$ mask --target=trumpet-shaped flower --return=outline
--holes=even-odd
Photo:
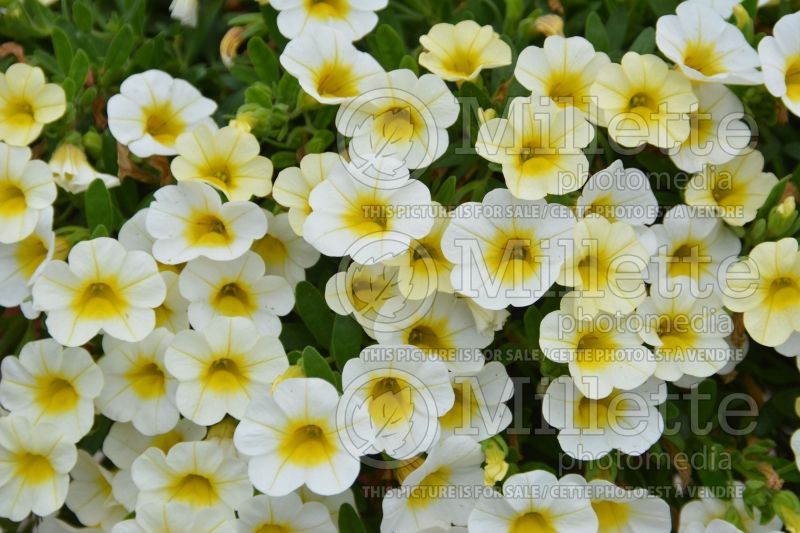
[[[253,243],[251,250],[260,256],[265,264],[267,274],[284,277],[293,288],[301,281],[305,280],[305,269],[312,267],[319,259],[320,253],[292,230],[289,214],[283,213],[276,215],[264,210],[269,229],[267,234]]]
[[[653,223],[658,216],[658,202],[652,191],[648,177],[641,170],[633,168],[625,169],[621,160],[616,160],[606,168],[591,176],[584,186],[578,199],[576,207],[576,213],[581,219],[589,215],[599,215],[612,222],[621,221],[634,226],[645,226]]]
[[[481,306],[493,310],[503,309],[509,305],[526,306],[536,301],[547,292],[554,282],[562,265],[564,254],[560,239],[569,239],[575,224],[574,216],[565,206],[547,203],[543,200],[520,200],[505,189],[495,189],[487,194],[481,203],[469,202],[460,205],[453,213],[449,224],[442,237],[441,245],[445,257],[453,264],[451,282],[456,291],[473,299]]]
[[[758,210],[764,203],[771,190],[778,182],[777,178],[774,174],[764,171],[764,158],[760,152],[754,150],[736,156],[725,164],[708,165],[690,179],[685,190],[685,200],[688,205],[704,209],[710,213],[720,217],[730,226],[742,226],[754,219]]]
[[[197,181],[206,183],[223,192],[228,199],[235,202],[249,200],[252,196],[261,197],[266,196],[271,191],[272,163],[268,158],[259,155],[260,147],[257,139],[253,135],[233,126],[229,126],[219,129],[203,124],[178,136],[175,145],[178,156],[171,161],[171,171],[178,182]]]
[[[135,518],[121,522],[112,529],[112,533],[236,533],[238,530],[235,522],[229,514],[215,509],[198,509],[191,506],[179,503],[170,503],[152,502],[137,508]]]
[[[206,436],[206,428],[195,424],[187,419],[180,419],[174,428],[162,434],[150,436],[142,434],[130,423],[113,423],[103,443],[102,451],[104,455],[118,468],[122,471],[130,470],[134,461],[149,448],[154,447],[159,449],[166,454],[173,446],[181,442],[201,441]]]
[[[262,494],[245,501],[237,510],[239,516],[237,533],[285,532],[310,533],[337,533],[338,529],[332,521],[330,511],[320,502],[303,502],[298,494],[290,493],[284,496],[272,497]]]
[[[638,334],[620,322],[619,316],[602,313],[589,317],[581,309],[579,302],[571,292],[562,298],[560,309],[547,314],[540,325],[540,345],[544,354],[548,359],[569,365],[569,371],[576,386],[583,395],[591,399],[600,399],[608,397],[614,389],[631,390],[645,383],[654,374],[656,362],[651,351],[643,346]]]
[[[0,244],[0,306],[7,307],[13,307],[18,306],[28,299],[31,294],[31,288],[42,272],[45,266],[53,259],[56,247],[56,239],[52,227],[53,210],[47,210],[39,219],[33,232],[28,236],[20,241],[10,244]]]
[[[288,314],[295,305],[294,293],[286,280],[277,276],[265,275],[265,263],[255,252],[248,252],[234,261],[218,262],[203,258],[192,260],[183,270],[179,279],[180,292],[190,302],[188,311],[190,324],[196,329],[205,328],[210,321],[217,316],[232,317],[243,317],[251,320],[262,334],[276,336],[281,332],[281,324],[278,317]]]
[[[378,62],[369,54],[356,49],[347,35],[328,27],[321,27],[311,32],[306,33],[288,43],[280,57],[281,65],[297,79],[303,90],[317,101],[324,104],[338,104],[358,96],[364,92],[365,80],[371,76],[384,71]]]
[[[377,25],[378,18],[375,12],[387,6],[387,0],[321,0],[310,2],[303,0],[271,0],[270,5],[279,11],[277,22],[279,31],[288,39],[293,39],[305,33],[315,33],[322,28],[329,28],[340,32],[352,41],[359,39],[370,32]]]
[[[165,328],[175,333],[182,331],[189,328],[189,322],[188,311],[189,303],[181,294],[179,288],[179,275],[174,272],[168,271],[162,271],[160,274],[166,286],[166,297],[163,303],[159,307],[155,308],[156,316],[156,328]]]
[[[326,177],[310,194],[309,201],[312,211],[304,223],[303,237],[323,254],[335,257],[349,255],[359,263],[377,262],[398,256],[408,249],[412,240],[424,237],[430,230],[433,224],[433,206],[428,188],[420,181],[409,179],[407,172],[399,177],[390,178],[380,171],[372,177],[351,165],[337,169]]]
[[[97,362],[105,377],[105,382],[102,392],[96,402],[99,411],[109,418],[119,422],[132,422],[136,429],[146,435],[164,434],[174,428],[179,418],[178,410],[175,404],[176,380],[166,372],[164,359],[167,348],[173,340],[174,335],[166,329],[159,328],[137,343],[118,341],[107,336],[103,340],[103,348],[105,355]]]
[[[713,491],[707,490],[699,490],[699,499],[688,502],[680,509],[679,524],[680,531],[687,531],[691,533],[707,531],[711,533],[734,533],[738,531],[744,531],[750,533],[767,533],[781,530],[783,524],[778,516],[773,516],[767,523],[762,523],[762,514],[757,507],[747,507],[742,496],[745,488],[741,482],[736,481],[733,486],[735,496],[728,500],[719,499],[713,495]],[[739,526],[734,526],[728,520],[734,521]]]
[[[196,88],[184,80],[174,78],[161,70],[150,70],[127,77],[120,86],[120,93],[111,97],[108,102],[108,126],[115,139],[129,148],[132,153],[140,157],[148,157],[152,155],[176,155],[176,138],[201,123],[212,124],[210,117],[218,107],[215,102],[202,96]]]
[[[685,76],[693,80],[728,84],[757,85],[762,83],[762,74],[757,70],[760,65],[758,54],[748,43],[746,38],[736,26],[727,22],[710,7],[694,2],[682,2],[676,9],[676,15],[666,15],[659,18],[656,25],[656,43],[660,51],[677,65]]]
[[[372,433],[361,436],[366,447],[362,450],[363,454],[384,451],[390,456],[399,459],[407,459],[426,451],[436,442],[440,434],[439,418],[452,408],[454,401],[454,394],[445,364],[432,359],[416,347],[408,345],[373,345],[362,350],[359,357],[348,360],[342,372],[342,384],[348,405],[363,406],[362,410],[368,413]]]
[[[796,37],[796,29],[800,23],[800,13],[794,13],[783,16],[775,25],[773,29],[773,35],[764,37],[759,43],[758,48],[766,88],[774,96],[779,97],[787,108],[796,115],[800,117],[800,42]]]
[[[478,533],[544,531],[559,533],[589,533],[598,531],[598,519],[583,488],[566,479],[559,480],[551,473],[541,470],[535,470],[510,476],[503,485],[503,495],[498,494],[494,496],[482,495],[469,517],[469,532]]]
[[[279,382],[271,395],[264,391],[254,397],[248,406],[244,417],[235,430],[234,443],[239,452],[249,456],[249,477],[256,489],[270,496],[283,496],[304,485],[316,493],[322,495],[338,494],[351,486],[359,472],[360,465],[358,456],[351,455],[348,432],[355,431],[357,435],[364,435],[365,414],[356,413],[347,420],[347,425],[340,424],[337,416],[338,394],[333,385],[319,378],[291,378]]]
[[[228,515],[231,519],[235,510],[252,495],[252,487],[247,479],[246,463],[214,442],[184,442],[176,444],[165,454],[160,449],[151,447],[135,460],[132,466],[132,477],[139,491],[136,508],[140,509],[148,503],[155,502],[162,504],[173,502],[186,505],[194,510],[212,509]]]
[[[591,399],[583,395],[570,376],[561,376],[550,384],[543,399],[542,410],[544,419],[559,430],[558,439],[561,449],[570,456],[583,461],[594,460],[606,456],[613,448],[630,455],[642,455],[662,436],[665,424],[657,406],[666,400],[666,387],[660,380],[650,379],[640,386],[628,391],[614,390],[607,397],[600,399]]]
[[[102,391],[104,379],[102,371],[95,363],[87,351],[81,348],[63,348],[51,338],[26,343],[18,357],[9,356],[2,359],[0,386],[0,402],[13,414],[27,418],[34,424],[46,423],[68,442],[75,442],[88,433],[94,423],[94,400]]]
[[[112,484],[113,474],[98,463],[85,450],[78,450],[77,461],[74,467],[70,473],[72,480],[67,494],[66,505],[76,516],[83,525],[90,527],[97,527],[109,532],[114,525],[124,519],[127,514],[125,508],[116,501],[112,494]]]
[[[47,217],[56,198],[57,192],[51,171],[44,161],[31,160],[31,150],[26,147],[18,147],[0,143],[0,243],[7,244],[19,242],[33,233],[41,219]]]
[[[84,192],[95,179],[101,179],[107,188],[112,188],[120,185],[119,178],[113,175],[97,172],[89,162],[83,149],[68,142],[60,145],[53,153],[48,163],[53,175],[56,184],[63,189],[74,194]]]
[[[628,52],[623,56],[620,64],[610,63],[601,68],[590,91],[596,97],[599,110],[599,124],[607,127],[609,136],[622,147],[636,147],[646,143],[662,148],[674,148],[681,145],[689,135],[691,129],[690,114],[697,107],[697,99],[692,90],[690,82],[680,73],[669,69],[666,63],[657,56],[649,54],[641,55],[635,52]]]
[[[479,444],[468,437],[455,436],[441,441],[430,451],[422,464],[406,476],[400,487],[391,490],[384,496],[382,504],[384,517],[380,529],[381,533],[415,533],[443,523],[449,524],[466,525],[468,514],[475,504],[479,490],[483,485],[483,473],[480,466],[484,459],[484,455]],[[467,489],[462,494],[457,490],[461,488]]]
[[[264,236],[267,230],[267,223],[262,211],[255,203],[244,201],[222,202],[216,191],[204,183],[184,182],[174,186],[163,187],[155,193],[155,201],[150,205],[146,220],[147,231],[156,239],[153,245],[153,255],[159,262],[167,264],[180,264],[201,256],[220,261],[236,259],[246,252],[255,240]]]
[[[311,210],[308,200],[312,190],[329,175],[336,172],[337,167],[341,167],[343,163],[342,157],[335,153],[324,153],[320,154],[307,154],[300,162],[299,167],[291,167],[284,169],[278,174],[273,187],[273,197],[278,204],[288,208],[289,220],[291,226],[296,234],[302,236],[304,223]]]
[[[0,77],[0,140],[15,146],[27,146],[39,137],[45,125],[58,120],[66,111],[66,100],[64,90],[57,84],[47,83],[42,69],[23,63],[17,63],[10,66]]]
[[[352,137],[348,150],[351,160],[363,167],[369,166],[377,158],[392,158],[406,168],[415,169],[426,167],[445,153],[449,142],[447,128],[456,121],[460,109],[453,95],[442,80],[430,73],[418,77],[409,69],[400,69],[374,75],[365,80],[361,94],[345,103],[340,107],[335,120],[337,130],[346,137]]]
[[[509,103],[507,118],[494,118],[481,125],[476,143],[476,150],[482,157],[501,166],[507,187],[515,197],[527,200],[543,199],[547,194],[564,194],[578,190],[586,181],[589,171],[588,160],[582,151],[594,137],[594,129],[580,110],[574,107],[564,108],[545,96],[534,96],[528,97],[516,97]]]
[[[69,474],[77,460],[76,446],[64,438],[57,429],[46,424],[32,425],[30,421],[22,417],[12,415],[0,418],[0,516],[16,522],[20,521],[32,512],[39,516],[46,516],[56,511],[63,505],[68,492]]]
[[[421,65],[445,81],[463,82],[475,79],[483,70],[511,65],[511,48],[500,37],[490,25],[481,26],[472,20],[464,20],[456,24],[442,23],[434,25],[427,34],[420,37],[419,41],[423,48],[418,60]]]
[[[258,389],[265,389],[290,366],[280,341],[275,337],[260,335],[254,325],[244,318],[233,318],[219,317],[210,321],[202,331],[187,330],[178,334],[167,350],[165,360],[166,368],[179,382],[176,395],[177,406],[183,415],[196,423],[207,426],[219,422],[227,414],[239,419],[243,417],[246,407]]]
[[[112,239],[104,237],[78,243],[70,251],[67,262],[55,261],[48,263],[33,288],[34,306],[48,313],[46,324],[53,339],[66,346],[80,346],[102,331],[120,340],[135,342],[143,339],[153,330],[155,323],[155,309],[165,300],[166,288],[152,256],[140,251],[126,251],[120,243]]]
[[[600,69],[611,62],[604,52],[596,52],[591,43],[583,37],[577,36],[566,38],[560,35],[551,35],[546,38],[542,47],[530,46],[524,49],[519,55],[514,72],[515,78],[535,96],[547,96],[561,106],[575,106],[592,119],[596,111],[593,107],[591,88]]]
[[[800,331],[800,254],[796,238],[785,238],[775,242],[763,242],[754,247],[748,256],[733,264],[728,269],[723,293],[725,305],[734,312],[744,313],[744,324],[747,331],[754,340],[766,346],[777,346],[787,341],[794,331]]]

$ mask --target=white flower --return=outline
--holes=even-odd
[[[451,373],[451,381],[455,396],[454,406],[440,418],[443,439],[451,435],[465,435],[477,441],[482,441],[503,431],[512,422],[512,413],[505,403],[513,396],[514,386],[503,364],[497,361],[491,361],[477,371],[469,372]]]
[[[559,35],[551,35],[545,39],[542,47],[528,46],[520,52],[514,71],[514,77],[535,96],[546,96],[554,100],[558,106],[574,106],[591,117],[596,110],[592,110],[592,94],[590,90],[599,70],[611,61],[604,52],[596,52],[591,43],[584,38],[577,36],[566,38]]]
[[[790,446],[795,456],[795,460],[799,470],[800,470],[800,430],[796,430],[792,435],[790,439]]]
[[[356,505],[354,495],[352,490],[348,489],[338,494],[325,496],[319,495],[310,490],[306,486],[302,486],[296,492],[304,503],[311,502],[319,502],[326,506],[330,514],[331,519],[334,525],[338,525],[339,512],[342,505],[346,503],[356,510]]]
[[[478,77],[482,70],[510,65],[512,60],[511,48],[490,25],[481,26],[472,20],[462,20],[456,24],[442,23],[434,24],[426,35],[420,36],[419,41],[423,48],[418,60],[419,64],[444,80],[460,82],[472,80]]]
[[[676,9],[676,15],[666,15],[659,18],[656,25],[656,42],[660,51],[668,58],[677,64],[683,73],[692,80],[730,84],[755,85],[762,83],[762,74],[757,70],[760,65],[759,56],[736,26],[728,23],[712,9],[697,2],[682,2]]]
[[[189,328],[189,324],[188,311],[189,303],[181,294],[179,288],[179,275],[174,272],[168,271],[162,271],[160,274],[166,286],[167,291],[165,300],[159,307],[155,308],[156,316],[156,328],[163,327],[175,333]]]
[[[554,282],[562,265],[565,250],[558,240],[569,238],[575,224],[574,217],[566,206],[547,203],[543,200],[519,200],[506,189],[495,189],[487,194],[481,203],[469,202],[459,205],[452,214],[452,218],[442,237],[441,246],[445,257],[454,265],[451,275],[451,282],[456,291],[473,299],[479,305],[491,310],[503,309],[510,304],[518,307],[530,305],[544,295]]]
[[[18,358],[13,356],[2,358],[2,377],[0,384],[0,402],[13,414],[28,418],[33,424],[46,423],[52,425],[67,442],[75,442],[88,433],[94,422],[94,401],[103,388],[103,374],[87,351],[81,348],[63,348],[51,338],[26,343]]]
[[[177,383],[166,371],[164,361],[165,353],[174,336],[170,331],[159,327],[141,341],[136,343],[117,341],[107,336],[103,338],[103,350],[105,354],[97,363],[106,379],[103,390],[97,401],[98,410],[110,419],[120,422],[132,422],[136,429],[146,435],[156,435],[168,432],[177,424],[179,417],[178,410],[175,404],[175,394]]]
[[[378,17],[374,12],[387,6],[387,0],[322,0],[311,2],[307,2],[303,0],[271,0],[270,5],[279,11],[277,22],[279,31],[288,39],[292,39],[304,33],[315,33],[321,28],[330,28],[340,32],[352,41],[359,39],[370,32],[377,25]]]
[[[73,144],[67,142],[60,145],[53,153],[48,163],[56,184],[66,191],[75,194],[85,191],[96,178],[102,180],[107,188],[119,186],[121,181],[115,176],[97,172],[88,161],[83,149]]]
[[[529,472],[512,475],[505,482],[503,486],[504,495],[488,496],[484,494],[478,501],[476,506],[469,516],[469,532],[476,533],[547,531],[558,533],[593,533],[598,531],[598,519],[584,490],[565,479],[560,482],[553,474],[539,469]]]
[[[773,96],[780,97],[785,106],[795,115],[800,116],[800,42],[797,38],[797,28],[800,23],[800,12],[782,16],[775,25],[773,29],[773,36],[766,36],[759,42],[758,51],[762,65],[764,80],[767,89]]]
[[[48,263],[32,289],[34,306],[48,313],[46,324],[52,337],[65,346],[80,346],[102,331],[118,339],[133,342],[141,340],[153,330],[155,323],[155,308],[163,303],[167,290],[151,255],[140,251],[126,251],[120,243],[110,238],[104,237],[78,243],[69,251],[68,262],[54,261]]]
[[[246,201],[222,202],[217,192],[205,183],[184,182],[177,185],[160,188],[155,194],[155,201],[150,205],[146,220],[147,231],[156,239],[153,245],[153,255],[159,262],[167,264],[180,264],[201,256],[220,261],[236,259],[249,249],[253,241],[264,236],[267,230],[267,223],[262,211],[256,204]]]
[[[483,307],[478,304],[471,298],[463,297],[473,315],[478,331],[483,335],[493,335],[494,332],[502,330],[506,321],[510,317],[510,312],[505,309],[495,310],[490,310]]]
[[[68,493],[69,473],[77,461],[77,453],[75,445],[64,439],[56,428],[43,424],[34,426],[27,419],[12,415],[0,418],[0,516],[16,522],[20,521],[32,512],[39,516],[46,516],[58,510],[63,504]]]
[[[455,122],[461,109],[444,81],[432,74],[427,74],[417,77],[411,70],[401,69],[374,75],[364,81],[361,94],[345,103],[339,109],[335,121],[337,129],[343,136],[352,138],[348,150],[351,160],[361,167],[371,166],[375,158],[393,158],[409,169],[425,168],[445,153],[449,142],[447,128]]]
[[[0,140],[15,146],[27,146],[39,137],[45,125],[54,122],[64,115],[66,108],[65,94],[60,85],[53,83],[47,83],[42,68],[33,67],[25,63],[16,63],[9,66],[5,72],[0,75]]]
[[[303,90],[320,103],[327,104],[338,104],[364,93],[365,80],[374,74],[383,72],[381,65],[369,54],[356,49],[347,35],[330,27],[319,27],[312,32],[308,32],[289,41],[280,57],[281,65],[296,78]]]
[[[439,418],[452,408],[454,401],[454,393],[450,383],[447,367],[440,361],[433,360],[419,349],[409,345],[373,345],[363,349],[358,358],[349,359],[342,371],[343,396],[349,406],[354,406],[366,412],[371,426],[371,432],[361,436],[364,442],[363,454],[384,451],[390,456],[397,459],[406,459],[428,450],[439,439],[440,429]]]
[[[53,258],[56,246],[56,239],[52,227],[53,209],[48,209],[39,219],[33,232],[28,236],[20,241],[10,244],[0,244],[0,306],[7,307],[16,307],[28,299],[31,294],[31,288],[42,272],[44,268]]]
[[[108,102],[108,126],[115,139],[129,148],[132,153],[140,157],[147,157],[153,155],[176,155],[175,143],[178,137],[201,123],[213,123],[210,118],[218,106],[214,101],[203,97],[197,89],[184,80],[174,78],[161,70],[149,70],[129,77],[120,85],[120,93],[111,97]]]
[[[634,168],[625,169],[621,160],[616,160],[606,168],[596,173],[589,178],[583,188],[576,204],[576,213],[578,217],[583,218],[592,214],[601,216],[612,222],[621,221],[636,227],[652,224],[658,216],[658,202],[652,191],[648,177],[641,170]]]
[[[379,170],[374,176],[368,175],[351,165],[336,167],[310,194],[309,201],[312,211],[303,225],[303,237],[323,254],[336,257],[349,255],[359,263],[378,262],[398,256],[408,249],[412,239],[422,238],[429,232],[433,224],[433,206],[428,188],[420,181],[409,179],[407,171],[403,171],[399,176],[391,177]]]
[[[479,491],[483,486],[483,473],[480,466],[484,459],[484,455],[479,444],[468,437],[455,436],[441,441],[430,451],[422,464],[405,477],[400,487],[390,490],[383,498],[382,506],[384,515],[381,525],[381,533],[416,533],[422,529],[444,523],[448,524],[453,523],[462,526],[466,525],[468,515],[475,505]],[[462,495],[458,489],[463,489]]]
[[[78,450],[77,462],[70,473],[72,479],[66,499],[66,505],[76,516],[82,524],[92,527],[96,526],[108,531],[118,522],[124,519],[127,514],[125,508],[116,501],[112,494],[112,484],[113,474],[99,464],[85,450]]]
[[[271,395],[264,391],[253,398],[235,432],[234,441],[237,451],[249,456],[249,477],[256,489],[270,496],[283,496],[304,485],[319,495],[337,494],[350,487],[355,480],[360,468],[359,458],[351,454],[344,441],[349,438],[344,432],[355,431],[359,435],[364,434],[364,417],[358,414],[348,421],[348,428],[340,427],[337,421],[338,394],[333,385],[319,378],[293,378],[280,381]]]
[[[216,316],[249,318],[262,334],[277,336],[281,330],[281,323],[278,317],[288,314],[294,306],[295,300],[293,291],[285,279],[281,277],[265,275],[265,263],[255,252],[248,252],[233,261],[219,262],[201,258],[190,261],[180,274],[179,283],[181,294],[190,302],[188,312],[190,322],[195,329],[202,329]]]
[[[252,487],[247,478],[245,462],[231,454],[214,442],[184,442],[174,445],[166,455],[160,449],[151,447],[135,460],[132,466],[132,477],[139,491],[136,507],[138,509],[151,502],[166,503],[173,502],[185,504],[194,510],[211,509],[222,512],[233,518],[235,509],[252,495]]]
[[[280,276],[286,279],[293,288],[301,281],[305,280],[305,270],[313,266],[319,260],[320,254],[301,237],[296,234],[291,227],[290,215],[286,212],[275,215],[265,210],[264,211],[268,224],[268,231],[266,235],[253,243],[251,250],[260,256],[266,265],[266,274]]]
[[[155,447],[166,453],[176,444],[181,442],[202,440],[206,434],[206,428],[195,424],[187,419],[180,419],[173,429],[160,435],[150,436],[139,433],[131,423],[113,423],[103,443],[102,453],[107,457],[122,471],[130,469],[134,461],[148,448]]]
[[[209,321],[201,331],[186,330],[178,334],[166,351],[165,362],[167,369],[179,382],[176,399],[177,407],[183,415],[196,423],[207,426],[221,421],[226,414],[241,419],[249,402],[259,389],[265,389],[288,368],[289,364],[280,341],[275,337],[261,335],[251,322],[243,318],[218,317]]]
[[[667,389],[661,380],[651,379],[640,386],[628,391],[615,390],[603,399],[595,400],[585,397],[570,376],[561,376],[550,384],[543,399],[542,410],[545,420],[559,430],[558,441],[561,447],[569,456],[584,461],[597,459],[607,455],[613,448],[630,455],[640,455],[647,451],[661,436],[664,430],[664,421],[657,406],[665,401]]]
[[[171,503],[153,502],[137,508],[135,518],[121,522],[112,529],[112,533],[237,533],[235,522],[229,514],[215,509],[199,509],[179,503]]]
[[[47,217],[56,198],[57,191],[50,168],[41,160],[31,160],[31,150],[26,147],[10,146],[0,141],[0,243],[7,244],[21,241],[33,233],[41,218]]]
[[[286,495],[273,497],[265,495],[258,495],[244,502],[237,510],[239,518],[237,522],[237,533],[285,532],[302,533],[337,533],[338,529],[332,521],[330,511],[320,502],[303,502],[298,494],[290,493]]]
[[[271,191],[272,163],[268,158],[259,155],[260,145],[255,136],[238,128],[230,126],[219,129],[204,124],[178,136],[175,145],[178,155],[171,163],[171,171],[178,182],[196,181],[206,183],[221,191],[231,201],[248,201],[252,196],[261,197],[266,196]]]
[[[740,481],[734,482],[735,494],[731,500],[722,500],[713,496],[713,490],[699,490],[700,499],[691,501],[684,505],[680,511],[679,524],[679,531],[694,531],[688,527],[694,523],[699,523],[702,527],[698,531],[703,531],[702,526],[709,526],[714,521],[720,522],[727,520],[729,516],[736,517],[742,531],[749,533],[767,533],[781,530],[782,523],[779,517],[775,516],[765,524],[761,524],[761,512],[756,508],[746,508],[742,495],[745,487]],[[733,533],[732,528],[724,529],[722,524],[717,524],[717,528],[712,528],[713,533]]]
[[[740,0],[687,0],[689,1],[708,6],[720,15],[724,19],[730,18],[733,13],[734,7],[740,4]],[[762,4],[765,0],[759,0],[758,4]]]
[[[194,27],[197,25],[197,20],[198,0],[172,0],[172,1],[169,7],[171,18],[178,20],[183,24],[187,26]]]

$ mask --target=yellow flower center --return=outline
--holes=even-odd
[[[106,319],[110,317],[121,316],[125,314],[127,307],[127,303],[125,299],[121,298],[111,284],[101,281],[95,281],[87,284],[83,290],[79,291],[79,295],[73,305],[77,315],[84,319],[99,320]]]
[[[329,461],[331,456],[336,453],[335,443],[327,436],[324,423],[317,423],[301,424],[286,432],[285,436],[279,447],[279,452],[286,462],[305,467],[314,467]]]
[[[444,467],[440,468],[429,474],[420,481],[419,485],[413,488],[409,495],[408,506],[414,509],[419,509],[427,507],[435,501],[447,497],[444,489],[450,485],[450,472],[448,468]]]
[[[379,198],[365,195],[361,195],[353,200],[350,210],[345,216],[345,221],[350,230],[360,236],[365,236],[374,233],[386,231],[389,225],[388,212],[388,208],[387,203]]]
[[[32,277],[36,270],[46,258],[48,250],[46,245],[35,233],[17,244],[16,254],[17,264],[24,276],[28,278]]]
[[[540,255],[538,248],[529,235],[523,236],[510,235],[499,230],[494,240],[497,244],[486,254],[486,262],[487,270],[504,284],[508,286],[519,286],[532,277],[540,268],[538,262]]]
[[[773,305],[779,309],[783,309],[797,304],[798,298],[800,298],[800,285],[798,285],[798,281],[790,277],[783,276],[773,279],[769,286],[769,295]]]
[[[24,191],[15,184],[7,183],[0,183],[0,216],[9,217],[17,216],[25,212],[27,206],[26,197]]]
[[[330,62],[326,62],[318,71],[316,77],[316,88],[320,96],[331,98],[344,98],[357,96],[359,92],[358,84],[353,72],[352,66],[348,63]]]
[[[389,108],[378,114],[374,122],[375,131],[388,143],[399,143],[411,141],[415,136],[424,131],[424,122],[418,114],[411,106],[405,105],[398,105]]]
[[[437,323],[435,324],[418,324],[408,332],[408,336],[407,343],[418,347],[423,350],[435,351],[439,355],[443,357],[450,357],[453,355],[450,351],[452,346],[442,338],[441,334],[447,331],[445,323]]]
[[[187,225],[186,234],[186,239],[195,246],[218,247],[223,247],[228,245],[234,240],[234,236],[229,232],[226,223],[214,214],[206,213],[197,213]]]
[[[175,110],[167,103],[144,110],[145,120],[145,133],[149,134],[158,142],[166,146],[170,146],[174,145],[176,138],[186,129],[186,125]]]
[[[28,127],[35,123],[35,112],[32,103],[24,99],[20,99],[9,103],[5,113],[8,121],[17,127]]]
[[[706,76],[711,76],[726,72],[725,68],[713,42],[689,42],[684,52],[684,59],[683,64],[701,73]]]
[[[162,397],[165,392],[165,374],[159,365],[152,361],[146,361],[131,369],[125,376],[126,380],[130,383],[133,390],[140,398],[146,399],[150,399]]]
[[[272,266],[281,266],[285,264],[289,254],[286,246],[281,240],[269,235],[267,235],[253,243],[252,250],[256,253],[264,260],[265,264]]]
[[[700,243],[685,243],[678,246],[672,254],[672,261],[669,262],[669,269],[670,275],[674,277],[681,276],[686,276],[691,277],[696,280],[701,270],[703,264],[711,263],[711,257],[704,254]]]
[[[787,89],[787,95],[789,99],[796,102],[800,100],[800,54],[798,54],[789,61],[785,76],[785,81]]]
[[[591,504],[598,518],[600,531],[616,531],[628,529],[624,527],[628,522],[630,513],[628,505],[611,501],[593,501]]]
[[[580,73],[563,72],[557,75],[552,76],[548,89],[548,96],[560,106],[572,105],[580,108],[583,103],[580,99],[582,95],[580,94],[585,85]]]
[[[649,112],[658,112],[658,107],[655,101],[650,94],[643,92],[637,92],[629,100],[629,109],[632,111],[642,108]]]
[[[615,362],[618,346],[606,335],[590,333],[586,333],[581,336],[577,344],[576,357],[576,362],[581,366],[588,369],[596,369]]]
[[[183,441],[183,434],[176,430],[174,430],[161,435],[155,436],[151,442],[150,446],[155,447],[166,453],[176,444]]]
[[[231,282],[222,286],[217,293],[214,299],[214,305],[218,312],[228,317],[239,316],[249,316],[255,308],[255,304],[251,298],[248,290],[238,282]]]
[[[444,415],[440,419],[441,426],[449,429],[460,428],[468,428],[473,415],[479,408],[474,390],[470,383],[466,382],[456,382],[452,384],[455,398],[453,407]]]
[[[558,530],[552,526],[549,519],[544,514],[537,512],[529,512],[516,517],[508,533],[554,533]]]
[[[60,377],[47,376],[40,379],[36,393],[36,401],[45,413],[52,414],[61,414],[72,411],[76,406],[80,398],[70,381]]]
[[[213,484],[207,477],[196,474],[187,474],[181,478],[173,488],[173,499],[194,507],[205,507],[212,506],[218,501],[219,497]]]
[[[473,74],[481,65],[481,59],[480,55],[469,48],[459,47],[441,63],[444,68],[452,73],[462,76],[467,77]]]
[[[288,529],[282,525],[270,524],[263,524],[256,529],[255,529],[253,533],[291,533],[292,530]]]
[[[214,360],[209,367],[206,374],[206,384],[210,390],[220,393],[233,392],[242,390],[249,381],[246,375],[242,373],[239,364],[232,358],[225,357]]]
[[[29,484],[36,485],[45,483],[50,481],[55,477],[56,473],[49,459],[43,455],[27,452],[19,454],[16,458],[16,467],[15,471],[16,477],[23,479],[25,484]]]
[[[412,387],[403,380],[392,377],[377,379],[370,389],[369,402],[369,412],[372,419],[379,427],[384,427],[407,423],[414,411],[413,392]]]
[[[306,0],[306,10],[312,17],[323,19],[334,18],[345,19],[350,10],[350,6],[348,0]]]
[[[616,396],[612,394],[605,398],[596,400],[583,397],[576,403],[574,408],[573,417],[576,428],[583,429],[590,429],[595,430],[607,427],[616,419],[616,413],[620,408],[623,401],[616,399]]]

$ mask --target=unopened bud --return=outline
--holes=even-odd
[[[234,26],[227,31],[220,42],[219,50],[222,61],[225,66],[229,68],[233,65],[234,58],[238,55],[238,50],[243,41],[244,28],[240,26]]]
[[[534,21],[534,30],[546,36],[551,36],[555,35],[562,36],[564,35],[564,21],[559,15],[553,14],[547,14],[539,17]]]

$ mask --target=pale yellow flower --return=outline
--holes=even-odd
[[[65,93],[59,85],[46,83],[44,72],[40,68],[21,63],[17,63],[9,67],[4,74],[0,74],[0,140],[16,146],[26,146],[38,138],[44,126],[59,119],[64,113],[66,109]]]
[[[419,57],[419,64],[445,81],[467,81],[475,79],[483,69],[497,68],[511,64],[511,49],[489,25],[481,26],[471,20],[465,20],[456,24],[440,23],[433,26],[427,34],[420,37],[419,41],[424,49]]]

